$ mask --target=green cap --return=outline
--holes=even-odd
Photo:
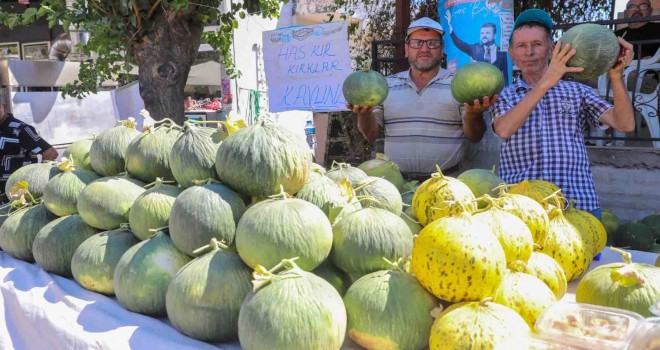
[[[515,20],[513,30],[514,30],[524,24],[531,22],[535,22],[539,23],[545,27],[550,31],[552,28],[552,20],[549,14],[543,10],[537,9],[529,9],[522,12]]]

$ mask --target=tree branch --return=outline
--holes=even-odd
[[[153,13],[158,6],[161,2],[161,0],[157,0],[152,6],[149,10],[147,15],[147,19],[151,19]]]
[[[133,8],[136,18],[136,23],[138,31],[142,28],[142,23],[138,6],[136,1],[133,1]]]

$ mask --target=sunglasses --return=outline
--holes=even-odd
[[[414,49],[421,49],[425,42],[427,46],[430,49],[437,49],[441,47],[442,45],[442,40],[432,39],[428,40],[414,39],[409,39],[407,42],[410,47]]]
[[[639,4],[641,5],[629,4],[631,5],[627,5],[626,8],[628,10],[638,10],[636,9],[642,10],[646,10],[650,8],[650,5],[648,4]]]

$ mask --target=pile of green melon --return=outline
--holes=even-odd
[[[505,186],[493,170],[471,169],[452,179],[439,170],[422,183],[406,183],[397,165],[382,155],[357,166],[335,163],[328,169],[312,162],[312,154],[303,138],[264,116],[253,125],[238,129],[230,120],[216,129],[187,123],[182,127],[166,122],[139,133],[130,121],[124,121],[93,139],[72,143],[63,162],[28,165],[13,174],[6,186],[15,202],[4,208],[0,230],[0,248],[13,257],[38,264],[46,271],[70,278],[91,291],[114,296],[127,310],[156,317],[167,317],[178,332],[207,342],[239,341],[243,349],[339,349],[347,338],[366,349],[397,349],[494,348],[506,341],[529,334],[539,316],[566,293],[567,281],[579,279],[606,244],[606,228],[590,214],[567,205],[556,185],[538,179]],[[644,297],[660,296],[658,268],[644,266]],[[619,295],[586,300],[625,308],[634,303]],[[589,282],[593,286],[610,282],[601,276]]]

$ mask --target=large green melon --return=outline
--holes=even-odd
[[[74,278],[83,288],[100,293],[108,295],[114,295],[113,281],[115,269],[122,255],[131,247],[141,241],[125,226],[116,230],[106,231],[97,234],[90,237],[78,246],[71,259],[71,271]]]
[[[616,232],[614,238],[613,245],[617,247],[629,248],[635,250],[646,251],[652,248],[655,238],[650,228],[641,222],[635,221],[628,222],[621,225]]]
[[[184,190],[174,201],[171,208],[169,219],[169,233],[175,246],[181,251],[191,256],[195,256],[194,251],[199,248],[206,245],[213,237],[229,246],[233,245],[236,232],[236,226],[246,210],[245,204],[240,196],[230,188],[220,183],[209,182],[205,184],[190,187]]]
[[[4,191],[9,199],[11,189],[17,182],[22,181],[27,182],[28,186],[27,190],[29,191],[33,198],[37,199],[42,197],[44,191],[47,184],[53,177],[62,171],[52,162],[45,162],[26,165],[13,172],[8,179],[5,185]]]
[[[105,230],[111,230],[119,228],[120,224],[129,222],[129,211],[135,200],[146,190],[142,187],[146,185],[138,180],[133,179],[126,176],[112,176],[110,177],[104,177],[93,181],[86,186],[80,194],[77,201],[77,206],[78,212],[84,221],[91,226]]]
[[[102,177],[93,171],[77,168],[67,161],[60,164],[60,168],[64,171],[56,175],[47,183],[43,192],[43,203],[52,213],[58,216],[64,216],[78,213],[77,204],[77,199],[80,194],[89,183]]]
[[[328,256],[332,247],[333,237],[332,227],[328,218],[316,205],[300,199],[292,198],[273,198],[256,203],[247,209],[237,226],[235,239],[237,251],[246,264],[255,269],[258,264],[270,269],[284,259],[298,258],[297,263],[304,270],[311,271],[322,263]]]
[[[240,308],[245,297],[252,288],[252,270],[244,264],[238,255],[212,239],[212,251],[198,257],[180,269],[173,281],[169,284],[166,295],[166,306],[168,317],[176,329],[193,338],[211,342],[224,342],[238,339],[238,321]]]
[[[73,215],[65,216],[52,221],[43,227],[36,235],[32,246],[35,262],[45,270],[66,277],[72,277],[71,266],[71,260],[77,248],[81,244],[87,239],[100,231],[86,224],[77,213]]]
[[[78,140],[69,145],[65,150],[62,155],[63,158],[73,159],[76,167],[92,171],[94,170],[91,164],[90,154],[90,150],[93,140],[92,138],[88,139],[84,139]]]
[[[215,160],[215,169],[221,181],[242,194],[250,196],[265,197],[279,193],[282,185],[285,192],[292,195],[299,191],[307,181],[312,160],[312,154],[303,137],[292,132],[284,126],[276,124],[270,117],[262,117],[254,125],[241,129],[230,135],[219,146]]]
[[[585,23],[573,27],[566,31],[560,39],[561,45],[570,44],[576,51],[575,55],[568,60],[567,66],[572,67],[583,67],[584,71],[577,73],[570,73],[570,75],[580,79],[590,79],[595,78],[605,73],[616,63],[620,53],[620,46],[615,33],[610,29],[604,26],[592,23]]]
[[[483,62],[473,62],[463,66],[458,69],[451,82],[450,87],[452,95],[460,104],[467,103],[471,105],[475,99],[480,100],[485,96],[491,97],[501,91],[504,87],[505,81],[502,72],[495,66],[491,64]]]
[[[186,188],[193,186],[195,180],[205,180],[210,178],[217,179],[217,174],[215,168],[215,157],[219,146],[224,136],[218,129],[204,127],[200,127],[186,123],[184,132],[173,144],[169,158],[169,165],[175,179],[181,187]]]
[[[127,120],[118,122],[116,126],[106,130],[97,136],[91,144],[89,154],[91,166],[93,167],[94,171],[103,176],[112,176],[117,175],[125,171],[125,158],[127,149],[132,140],[140,135],[140,132],[136,130],[134,122]]]
[[[32,246],[36,235],[42,228],[57,217],[53,214],[42,203],[34,206],[17,211],[6,217],[3,223],[0,227],[0,248],[14,258],[30,262],[34,261]]]
[[[373,107],[378,105],[384,101],[388,94],[389,90],[387,82],[383,75],[377,71],[369,70],[360,70],[348,75],[343,84],[342,89],[345,100],[349,103],[358,106],[368,106]]]
[[[432,325],[434,321],[431,312],[437,305],[437,299],[422,287],[414,277],[398,267],[390,270],[382,270],[365,275],[350,286],[344,298],[348,319],[347,330],[349,337],[366,349],[404,349],[417,350],[426,349],[428,344]]]
[[[132,176],[142,181],[149,183],[155,181],[158,177],[167,180],[174,180],[174,176],[170,167],[170,156],[173,146],[176,141],[182,134],[179,130],[166,125],[162,125],[154,130],[147,129],[130,143],[126,151],[126,170]]]
[[[470,169],[461,173],[457,178],[459,180],[467,185],[474,194],[475,198],[479,198],[486,194],[490,195],[492,197],[498,197],[499,192],[497,187],[505,183],[493,170],[474,168],[476,169]],[[478,203],[479,208],[484,208],[488,203],[484,200],[479,200]]]
[[[152,231],[168,225],[172,206],[177,196],[182,193],[182,189],[173,185],[163,183],[158,179],[155,186],[144,192],[138,197],[132,205],[129,214],[129,224],[135,236],[142,240],[148,239],[155,232]]]
[[[166,298],[167,288],[181,268],[190,262],[191,258],[176,249],[169,236],[164,231],[159,231],[149,239],[134,245],[126,251],[118,261],[113,278],[113,287],[118,302],[128,310],[146,315],[159,316],[166,316]]]
[[[285,271],[279,268],[282,264],[267,272],[260,265],[254,273],[255,281],[253,290],[248,293],[241,306],[238,322],[239,341],[242,349],[261,350],[339,350],[344,342],[347,321],[346,310],[342,299],[333,286],[320,277],[300,269],[292,261],[284,262]]]

